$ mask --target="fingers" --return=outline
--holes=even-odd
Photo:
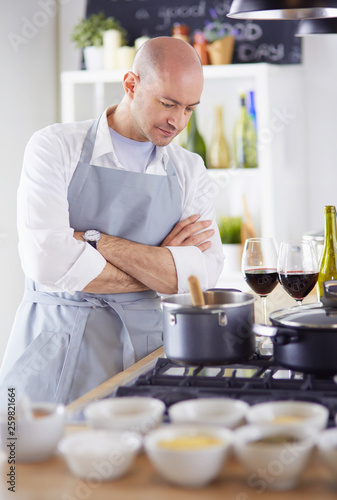
[[[195,214],[183,220],[178,222],[169,234],[165,239],[170,239],[170,241],[176,237],[184,228],[190,225],[195,223],[200,217],[200,215],[199,214]]]
[[[207,241],[199,245],[198,244],[199,251],[200,249],[202,253],[203,252],[209,248],[211,247],[212,243],[209,241]]]
[[[204,242],[213,236],[215,232],[213,229],[210,229],[193,235],[182,243],[182,246],[197,246]]]
[[[169,235],[166,237],[161,246],[199,246],[200,250],[204,251],[211,246],[211,242],[206,242],[206,240],[212,237],[215,231],[212,229],[207,229],[213,222],[210,220],[199,221],[200,216],[199,214],[195,214],[177,223]]]

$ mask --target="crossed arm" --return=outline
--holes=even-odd
[[[97,245],[97,249],[107,261],[106,265],[101,274],[87,285],[83,291],[91,293],[123,293],[153,289],[160,293],[168,294],[178,292],[177,275],[173,258],[170,251],[165,246],[197,246],[202,253],[212,245],[208,240],[214,233],[214,229],[207,229],[213,221],[199,221],[199,215],[193,215],[178,223],[158,247],[145,245],[120,238],[103,234]],[[76,232],[73,237],[83,240],[82,233]]]

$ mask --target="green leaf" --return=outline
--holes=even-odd
[[[106,17],[102,11],[97,14],[92,14],[89,18],[80,20],[79,23],[74,26],[71,38],[78,48],[84,48],[90,46],[94,46],[99,47],[103,45],[103,33],[108,30],[115,29],[121,33],[122,41],[122,45],[125,45],[127,41],[127,32],[120,24],[120,22],[113,17]]]
[[[241,217],[229,217],[223,216],[219,218],[218,224],[221,240],[223,244],[237,244],[241,243],[241,229],[242,221]]]

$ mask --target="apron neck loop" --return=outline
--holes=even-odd
[[[95,120],[89,129],[85,138],[82,149],[80,159],[79,161],[82,163],[86,163],[90,164],[94,147],[97,134],[97,132],[100,120],[102,118],[103,114],[99,117],[99,118]]]

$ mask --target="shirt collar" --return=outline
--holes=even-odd
[[[101,156],[104,155],[109,154],[113,156],[114,160],[116,159],[109,131],[108,121],[107,116],[113,111],[116,106],[110,106],[103,112],[99,120],[98,128],[92,155],[91,162],[92,163]],[[156,146],[156,152],[155,157],[151,163],[152,164],[156,163],[161,161],[163,166],[164,170],[166,170],[169,157],[166,147]]]

